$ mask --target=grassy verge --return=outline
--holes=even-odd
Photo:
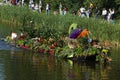
[[[41,14],[35,11],[28,9],[28,7],[19,7],[6,5],[4,6],[0,6],[0,21],[8,24],[12,24],[12,25],[17,27],[18,26],[25,27],[29,26],[29,22],[32,21],[34,22],[33,28],[30,29],[35,29],[35,33],[31,33],[35,36],[44,36],[46,38],[55,37],[53,38],[59,39],[60,36],[68,36],[68,32],[69,26],[73,23],[77,23],[79,28],[85,29],[83,28],[88,28],[92,34],[91,38],[96,38],[102,41],[106,41],[106,40],[110,41],[114,44],[119,44],[120,42],[120,36],[119,38],[120,30],[120,25],[116,23],[112,24],[113,23],[109,23],[100,19],[98,19],[90,18],[90,19],[78,17],[79,16],[74,16],[70,14],[64,15],[55,15],[51,14],[47,16],[44,11],[42,14],[41,12]]]

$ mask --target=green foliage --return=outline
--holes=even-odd
[[[21,23],[21,31],[27,33],[30,39],[31,38],[38,37],[42,37],[46,39],[47,41],[49,38],[53,38],[56,40],[60,40],[60,37],[67,36],[69,36],[69,26],[73,23],[77,23],[77,27],[82,29],[87,28],[92,34],[92,39],[96,38],[96,37],[101,40],[114,40],[118,41],[120,40],[119,36],[120,30],[119,24],[112,24],[104,21],[100,19],[97,19],[97,20],[93,18],[87,19],[88,18],[83,18],[76,16],[70,15],[72,14],[62,15],[55,15],[51,14],[48,16],[47,16],[43,13],[39,14],[38,12],[34,12],[26,7],[22,7],[8,6],[4,6],[0,7],[1,12],[0,13],[0,19],[5,20],[13,21],[17,20],[16,21]],[[69,49],[69,47],[68,46],[64,46],[57,48],[57,50],[55,54],[56,55],[59,57],[70,57],[74,55],[76,56],[87,55],[93,55],[97,53],[98,49],[90,47],[86,38],[81,38],[79,39],[78,40],[80,44],[80,47],[73,49]],[[48,45],[44,45],[40,46],[39,42],[32,45],[33,44],[32,41],[27,40],[23,40],[19,41],[19,39],[17,43],[18,45],[33,46],[31,47],[38,51],[39,51],[40,47],[43,48],[47,48],[48,50]],[[33,21],[34,24],[31,27],[30,22],[31,21]],[[101,58],[100,54],[98,57],[100,56]]]
[[[103,19],[97,19],[97,20],[93,18],[87,19],[88,18],[83,18],[76,16],[70,15],[72,14],[62,15],[56,15],[50,14],[50,16],[46,16],[46,14],[44,13],[39,14],[38,12],[34,12],[26,7],[21,7],[11,6],[5,5],[7,6],[1,6],[0,9],[0,19],[2,20],[6,20],[10,21],[14,24],[20,23],[22,25],[20,26],[23,30],[24,31],[28,33],[30,37],[38,37],[42,36],[47,39],[49,39],[51,37],[56,39],[56,40],[60,38],[60,36],[69,36],[68,32],[69,28],[69,26],[73,23],[77,23],[78,25],[76,26],[82,29],[87,28],[92,34],[91,38],[96,38],[103,41],[104,40],[109,40],[114,41],[112,40],[118,41],[120,40],[119,36],[119,32],[120,28],[118,23],[117,25],[117,22],[113,24],[102,20]],[[34,23],[33,27],[30,27],[30,21],[33,21]],[[12,22],[15,21],[16,21],[16,23]]]
[[[83,55],[83,48],[81,47],[77,47],[79,48],[74,48],[74,54],[75,56],[79,56]]]
[[[17,40],[16,44],[19,46],[24,45],[24,40]]]
[[[58,50],[55,55],[58,57],[63,58],[67,57],[68,58],[70,56],[75,54],[73,49],[69,49],[69,48],[70,47],[66,46],[62,48],[58,48],[57,50]]]

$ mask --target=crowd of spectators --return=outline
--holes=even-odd
[[[87,7],[89,8],[86,8],[83,6],[80,7],[77,12],[73,11],[72,14],[77,15],[81,17],[85,17],[88,18],[93,17],[97,19],[99,18],[100,15],[103,19],[104,20],[108,21],[109,22],[113,22],[115,13],[115,9],[113,8],[109,8],[108,10],[105,8],[104,7],[101,11],[98,7],[94,6],[94,4],[90,3],[91,4]],[[50,4],[48,3],[47,2],[45,7],[43,7],[42,2],[42,0],[39,0],[39,3],[35,3],[33,0],[29,0],[29,5],[28,5],[30,9],[35,10],[33,11],[38,11],[40,14],[44,9],[46,11],[46,15],[49,15],[50,11]],[[59,11],[54,11],[53,14],[58,15],[56,14],[65,15],[68,13],[68,10],[65,5],[64,7],[60,1],[59,7]],[[24,6],[24,0],[9,0],[9,3],[15,5],[19,5],[17,6],[21,5],[19,6]],[[3,3],[7,3],[8,1],[7,0],[3,0]]]

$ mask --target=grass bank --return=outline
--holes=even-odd
[[[60,36],[68,36],[68,34],[69,26],[73,23],[77,23],[79,28],[85,29],[83,28],[88,28],[92,34],[92,38],[96,38],[102,41],[106,41],[107,40],[112,42],[113,44],[118,45],[120,42],[120,36],[119,38],[120,32],[120,25],[117,23],[111,24],[113,23],[109,23],[100,19],[96,19],[92,18],[88,19],[89,18],[83,18],[69,14],[65,15],[55,15],[51,14],[47,16],[44,11],[42,14],[35,11],[30,10],[28,7],[12,6],[6,5],[4,6],[0,6],[0,21],[3,22],[4,22],[9,25],[10,24],[12,24],[14,26],[26,27],[29,26],[29,22],[32,21],[34,22],[33,28],[30,29],[35,29],[35,32],[31,33],[35,36],[44,36],[46,38],[50,37],[54,37],[55,39],[59,39]]]

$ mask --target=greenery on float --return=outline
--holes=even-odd
[[[87,42],[89,41],[86,41],[86,38],[79,38],[82,40],[77,39],[81,45],[79,47],[71,48],[63,41],[65,40],[52,41],[51,43],[50,41],[45,39],[41,42],[41,40],[40,40],[41,38],[33,38],[29,39],[25,38],[24,39],[19,37],[15,39],[15,44],[16,42],[15,46],[25,49],[28,49],[38,53],[53,55],[60,58],[75,58],[73,57],[78,58],[83,57],[83,59],[86,59],[86,57],[91,56],[97,55],[96,56],[96,61],[102,61],[104,62],[108,56],[109,58],[110,56],[110,49],[108,49],[104,47],[101,48],[101,49],[93,47],[94,46],[90,46],[92,45]],[[8,36],[5,41],[7,41],[9,43],[13,42],[12,41],[10,36]],[[55,43],[57,43],[56,47],[55,44]],[[60,42],[61,41],[63,42]]]

